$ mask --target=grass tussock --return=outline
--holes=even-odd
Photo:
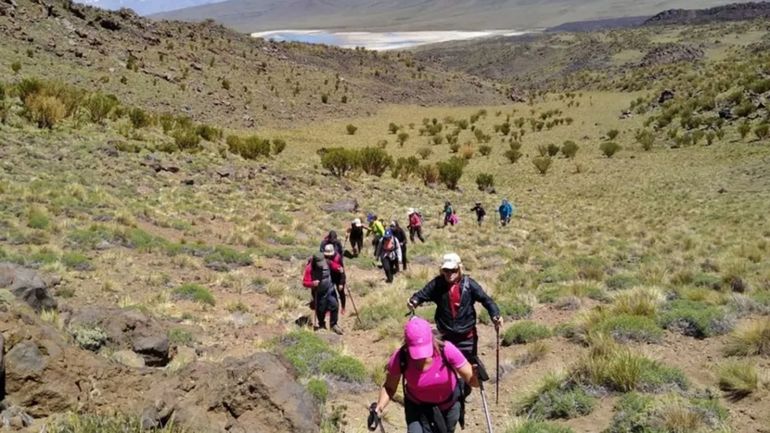
[[[770,318],[762,318],[748,323],[734,331],[729,337],[725,350],[725,354],[729,356],[770,356]]]
[[[664,432],[673,433],[713,433],[726,431],[727,411],[719,405],[717,400],[709,396],[702,397],[698,396],[687,397],[676,394],[671,394],[660,396],[651,396],[632,392],[623,396],[615,406],[615,413],[610,426],[604,433]]]
[[[550,337],[551,333],[548,327],[531,321],[524,321],[513,324],[503,332],[502,339],[503,346],[510,346],[514,344],[525,344]]]
[[[537,420],[562,418],[569,419],[590,414],[596,403],[596,399],[587,394],[585,390],[573,382],[569,381],[566,376],[550,374],[545,376],[537,389],[517,403],[514,408],[514,412],[518,415]]]
[[[553,423],[544,421],[527,420],[522,422],[514,424],[506,429],[504,433],[574,433],[571,428]]]
[[[732,400],[739,400],[748,396],[756,391],[759,387],[759,376],[756,363],[750,360],[743,360],[739,361],[730,361],[725,363],[718,368],[718,384],[720,389]]]
[[[177,287],[174,291],[175,298],[194,301],[204,305],[215,306],[216,301],[212,293],[206,288],[200,285],[193,283],[187,283]]]
[[[50,433],[144,433],[149,431],[143,427],[140,418],[118,415],[114,416],[83,414],[69,414],[58,418],[50,422],[46,425],[45,430]],[[172,423],[170,423],[164,427],[150,430],[154,433],[186,433],[189,431],[176,426]]]
[[[369,376],[365,366],[356,358],[340,354],[325,341],[310,331],[304,330],[296,330],[278,339],[278,349],[297,370],[301,376],[312,376],[322,374],[327,375],[346,382],[362,383],[366,381]]]
[[[733,320],[722,307],[710,305],[695,301],[685,300],[675,300],[666,305],[659,315],[658,321],[664,328],[690,336],[701,339],[724,334],[730,331],[733,326]]]

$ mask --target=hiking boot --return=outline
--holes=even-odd
[[[339,335],[343,335],[344,334],[341,328],[339,325],[335,325],[332,327],[332,331],[337,334]]]

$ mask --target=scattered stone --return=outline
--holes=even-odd
[[[668,44],[660,44],[648,52],[641,61],[639,67],[645,67],[683,62],[693,62],[701,60],[705,55],[703,49],[689,45],[675,44],[672,43]]]
[[[324,205],[321,205],[321,209],[327,213],[340,212],[346,212],[353,213],[358,211],[359,205],[356,199],[347,199]]]
[[[112,354],[112,359],[117,362],[128,367],[135,368],[142,368],[146,365],[144,360],[141,356],[134,352],[130,350],[121,350]]]
[[[7,288],[19,299],[24,301],[31,307],[37,311],[45,309],[56,309],[57,303],[49,291],[45,281],[35,270],[23,267],[19,265],[8,263],[0,263],[0,288]]]
[[[157,336],[157,335],[137,339],[133,345],[133,351],[142,356],[144,359],[147,366],[159,367],[167,365],[169,361],[169,341],[166,335]]]
[[[195,184],[195,183],[194,179],[189,179],[189,178],[181,181],[182,184],[184,185],[191,186]]]
[[[658,104],[662,104],[674,98],[675,94],[672,90],[666,89],[661,94],[658,99]]]
[[[21,408],[3,401],[0,405],[0,425],[5,430],[20,430],[29,426],[33,423],[34,419]]]

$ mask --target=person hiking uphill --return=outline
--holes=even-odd
[[[364,233],[364,227],[360,219],[356,218],[351,222],[351,226],[347,230],[348,235],[350,242],[352,250],[352,254],[355,258],[361,253],[363,245]]]
[[[407,269],[407,238],[406,234],[402,228],[401,228],[396,220],[392,220],[390,225],[390,229],[393,235],[398,241],[400,245],[401,255],[401,259],[400,263],[402,271]]]
[[[501,204],[498,210],[499,210],[501,225],[505,226],[510,223],[512,215],[513,215],[514,209],[511,203],[507,199],[503,199]]]
[[[375,250],[375,256],[377,258],[376,249],[381,239],[385,233],[385,229],[383,224],[378,218],[376,214],[368,214],[367,219],[369,227],[365,229],[369,232],[368,233],[373,235],[372,245]]]
[[[423,220],[422,216],[418,211],[413,208],[409,208],[407,212],[409,234],[411,242],[415,242],[415,235],[424,243],[425,241],[422,234],[422,226]]]
[[[454,253],[444,254],[441,269],[441,274],[428,283],[423,289],[413,294],[407,303],[408,309],[413,310],[424,302],[432,302],[436,303],[435,322],[438,330],[442,335],[443,340],[450,342],[463,352],[467,359],[474,364],[482,365],[477,355],[478,351],[478,335],[476,327],[477,319],[474,303],[479,302],[485,307],[493,321],[495,328],[499,330],[503,323],[498,306],[476,281],[464,274],[460,257]],[[484,379],[485,374],[480,373],[480,377]]]
[[[386,379],[380,390],[378,401],[372,404],[371,409],[379,419],[395,394],[400,380],[403,386],[405,419],[408,433],[454,433],[458,422],[464,427],[464,414],[463,383],[479,386],[471,365],[457,348],[451,342],[442,342],[433,336],[431,325],[422,318],[414,317],[406,323],[404,333],[404,345],[391,355],[386,368]]]
[[[330,325],[332,330],[339,335],[343,334],[342,330],[337,323],[338,321],[338,308],[336,296],[331,278],[331,272],[323,253],[317,252],[309,259],[304,272],[303,282],[303,286],[310,288],[313,298],[313,304],[318,322],[315,330],[325,329],[325,321],[327,310],[330,314]]]
[[[320,244],[319,252],[324,252],[327,245],[333,245],[335,251],[342,257],[344,250],[343,244],[339,240],[336,231],[332,230],[328,234],[322,241]]]
[[[392,230],[387,230],[384,235],[380,240],[375,251],[375,257],[381,261],[382,268],[385,273],[387,282],[392,283],[394,275],[398,272],[399,263],[402,261],[400,244],[391,231]]]
[[[477,222],[479,226],[481,225],[486,214],[486,212],[481,203],[482,202],[475,202],[475,207],[471,209],[471,211],[476,213]]]
[[[444,216],[444,228],[450,223],[453,227],[457,222],[457,218],[454,209],[449,201],[446,201],[442,212]]]
[[[345,290],[346,280],[342,258],[342,255],[337,252],[332,244],[327,244],[324,249],[324,256],[330,269],[330,274],[332,283],[339,301],[339,305],[341,314],[345,314],[346,302],[346,294]]]

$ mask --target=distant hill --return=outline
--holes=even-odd
[[[706,9],[689,10],[681,9],[667,10],[656,15],[646,21],[645,25],[674,25],[701,24],[717,22],[748,20],[762,18],[770,18],[770,2],[753,2],[749,3],[737,3]]]
[[[123,8],[129,8],[141,15],[148,15],[173,10],[194,7],[204,4],[220,2],[224,0],[168,0],[164,1],[142,0],[74,0],[78,3],[86,4],[110,10],[117,10]]]
[[[615,17],[649,16],[662,10],[692,6],[692,0],[508,0],[394,0],[385,2],[376,0],[229,0],[223,2],[158,14],[154,18],[175,19],[194,21],[213,19],[231,28],[245,32],[292,29],[325,29],[381,31],[388,30],[461,30],[546,28],[568,22],[592,20]],[[726,4],[725,0],[700,0],[699,6],[708,7]]]
[[[613,29],[633,27],[643,24],[651,17],[648,16],[640,16],[636,17],[627,17],[596,20],[581,21],[565,23],[554,27],[549,27],[545,32],[588,32]]]

